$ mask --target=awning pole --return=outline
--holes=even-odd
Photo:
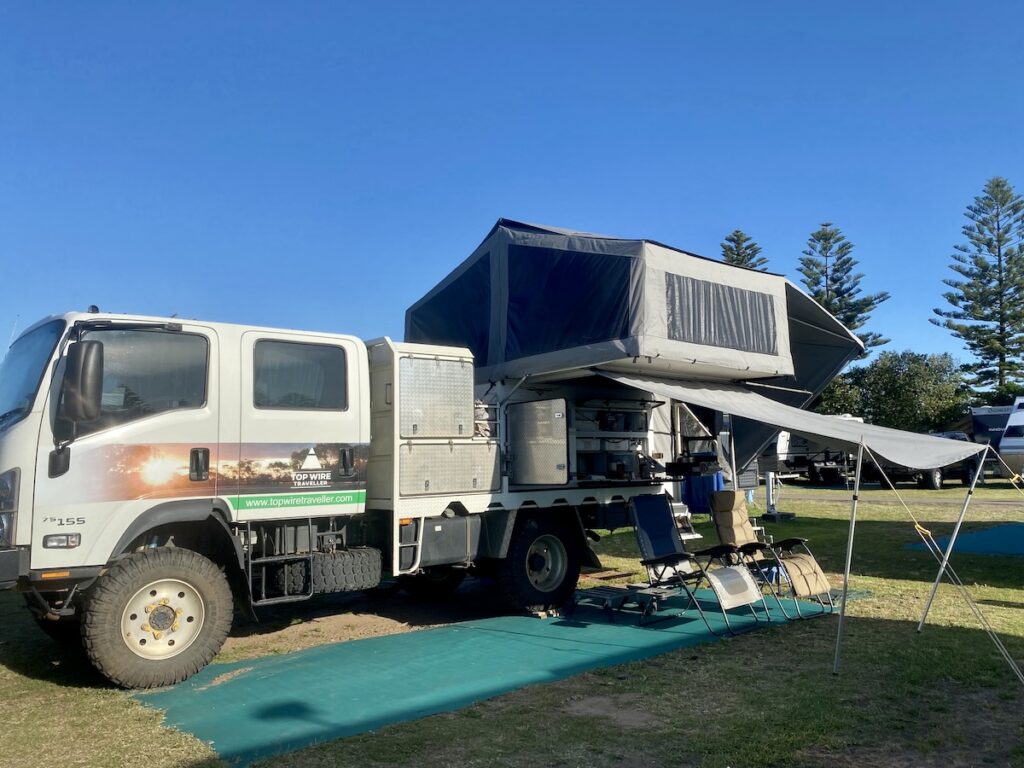
[[[737,470],[735,446],[734,433],[734,418],[730,413],[729,420],[729,445],[730,461],[732,477],[732,491],[739,492],[739,480]]]
[[[855,528],[861,478],[864,446],[862,442],[858,447],[855,475],[855,482],[851,505],[851,511],[843,584],[843,589],[837,635],[836,648],[834,661],[833,674],[839,673],[844,626],[853,549]]]
[[[985,450],[981,455],[978,465],[967,493],[960,514],[953,531],[941,562],[940,568],[927,600],[925,608],[917,629],[918,633],[922,631],[939,586],[947,568],[950,557],[970,503],[976,484],[984,470],[984,466],[990,447],[986,446]]]

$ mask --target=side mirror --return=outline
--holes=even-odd
[[[91,421],[99,417],[101,410],[103,371],[103,344],[98,341],[85,340],[73,344],[68,350],[65,374],[63,384],[61,416],[74,423]]]

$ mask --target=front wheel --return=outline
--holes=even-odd
[[[83,641],[88,657],[104,676],[119,685],[129,688],[150,688],[173,684],[186,679],[209,663],[223,645],[231,626],[233,611],[232,595],[225,575],[212,561],[190,550],[173,548],[158,548],[132,554],[116,562],[93,586],[83,608]]]
[[[542,610],[559,607],[567,602],[574,593],[579,576],[581,564],[580,543],[568,521],[554,517],[531,516],[518,524],[506,557],[497,563],[496,579],[503,598],[509,606],[517,609]]]

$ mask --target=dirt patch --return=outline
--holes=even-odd
[[[575,696],[561,709],[564,713],[575,716],[604,718],[619,726],[626,728],[648,728],[661,726],[662,721],[643,709],[641,697],[635,693],[609,696]]]
[[[197,688],[196,691],[203,691],[215,687],[249,672],[255,667],[243,667],[217,676],[207,685]]]
[[[476,579],[467,581],[456,594],[437,600],[415,599],[397,590],[377,593],[327,596],[308,603],[285,604],[258,611],[259,622],[238,620],[217,661],[227,662],[275,654],[282,654],[326,644],[395,634],[505,614],[488,585]]]

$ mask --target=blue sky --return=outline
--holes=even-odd
[[[889,349],[963,353],[955,339],[926,321],[940,299],[964,209],[991,175],[1005,175],[1024,191],[1022,152],[1024,46],[1019,42],[1024,6],[1014,3],[950,3],[424,3],[50,4],[3,2],[0,9],[0,340],[44,315],[95,303],[106,309],[401,338],[404,310],[472,250],[499,216],[656,240],[715,257],[725,234],[739,226],[760,242],[773,270],[793,276],[808,234],[823,220],[838,224],[855,245],[866,289],[892,292],[868,328],[892,337]]]

